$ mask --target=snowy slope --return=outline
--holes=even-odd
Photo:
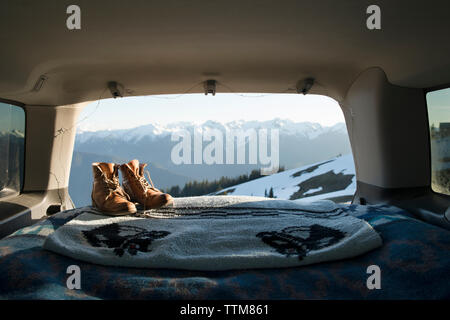
[[[351,154],[347,154],[330,160],[278,173],[224,189],[215,194],[265,196],[272,187],[274,195],[277,199],[287,199],[303,201],[314,201],[324,199],[334,199],[337,201],[344,201],[350,199],[353,195],[356,189],[356,182],[353,158]]]

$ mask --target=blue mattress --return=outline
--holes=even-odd
[[[343,210],[366,221],[373,226],[383,239],[383,246],[356,258],[293,268],[221,271],[194,271],[108,267],[86,263],[44,250],[42,246],[47,236],[66,223],[83,212],[83,208],[61,212],[35,225],[21,229],[0,241],[0,299],[210,299],[450,299],[450,231],[420,221],[404,210],[386,205],[364,206],[342,205]],[[66,288],[67,269],[71,265],[78,265],[81,270],[81,290]],[[368,276],[367,267],[371,265],[378,265],[381,270],[381,289],[368,289],[366,283]]]

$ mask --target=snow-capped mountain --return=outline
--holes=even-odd
[[[146,138],[154,139],[168,136],[175,132],[182,130],[187,130],[192,133],[195,128],[201,128],[205,131],[213,129],[218,129],[222,131],[228,130],[269,129],[279,129],[280,135],[301,136],[311,139],[318,137],[319,135],[331,132],[346,132],[346,127],[344,123],[339,123],[329,127],[323,126],[317,123],[305,122],[294,122],[290,120],[276,118],[276,119],[265,121],[249,121],[239,120],[226,123],[222,123],[210,120],[200,124],[191,122],[179,122],[163,125],[152,123],[134,128],[129,129],[90,131],[78,129],[77,136],[78,143],[85,143],[91,139],[104,138],[119,138],[125,141],[134,141]]]
[[[24,138],[24,132],[16,129],[14,129],[10,131],[0,131],[0,137],[13,136],[19,138]]]
[[[350,201],[356,189],[356,182],[353,158],[351,154],[333,158],[333,159],[302,167],[281,172],[273,175],[260,178],[241,184],[229,187],[214,194],[221,195],[238,195],[261,196],[268,196],[272,188],[273,196],[279,199],[306,201],[313,201],[325,199],[330,199],[341,202],[346,201]]]

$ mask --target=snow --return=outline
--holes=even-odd
[[[336,174],[340,173],[353,175],[352,183],[343,190],[298,199],[297,201],[314,201],[343,196],[349,196],[353,195],[356,189],[356,182],[353,158],[351,154],[346,155],[334,158],[328,163],[321,162],[294,169],[289,170],[264,177],[234,186],[229,187],[219,192],[220,193],[227,191],[227,195],[244,195],[263,196],[269,192],[270,188],[273,188],[274,196],[279,199],[289,199],[293,194],[299,190],[298,184],[315,176],[331,171],[331,170]],[[298,172],[312,167],[319,164],[317,169],[311,172],[306,172],[296,177],[292,175]],[[311,194],[324,189],[321,187],[309,190],[304,194]]]
[[[309,190],[303,193],[303,195],[311,194],[317,192],[322,191],[323,189],[323,187],[319,187],[317,188],[309,189]]]

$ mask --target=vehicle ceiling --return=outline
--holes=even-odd
[[[402,86],[420,88],[450,83],[450,18],[450,2],[446,0],[425,1],[397,0],[380,0],[376,1],[354,0],[339,1],[333,0],[310,1],[296,0],[275,1],[259,0],[219,1],[79,0],[75,3],[81,7],[81,30],[67,30],[66,25],[66,8],[75,1],[33,0],[2,0],[0,6],[0,97],[36,105],[61,105],[93,100],[106,96],[104,90],[108,81],[115,80],[124,85],[128,95],[161,94],[192,92],[203,92],[202,80],[215,79],[219,82],[218,92],[293,92],[298,80],[313,76],[318,83],[312,92],[328,95],[341,101],[359,73],[371,67],[381,67],[391,83]],[[375,3],[381,7],[382,30],[367,30],[366,25],[366,7]],[[39,92],[31,91],[42,74],[48,77]]]

